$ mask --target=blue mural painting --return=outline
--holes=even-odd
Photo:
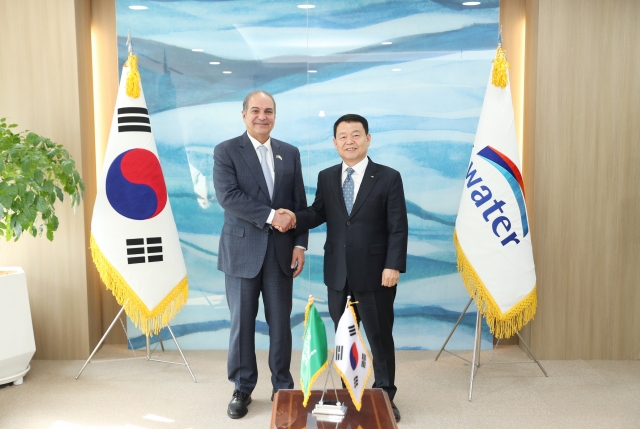
[[[369,155],[375,161],[399,170],[403,178],[409,215],[409,253],[407,273],[402,275],[396,301],[395,342],[399,349],[439,349],[469,298],[457,273],[452,235],[465,174],[498,36],[498,0],[490,0],[470,9],[453,0],[392,1],[374,0],[318,0],[312,10],[296,7],[301,1],[272,0],[238,1],[116,0],[119,62],[121,67],[127,57],[126,32],[131,30],[153,129],[187,265],[190,288],[190,301],[171,323],[185,349],[227,349],[229,314],[224,292],[224,275],[216,269],[218,241],[223,221],[222,209],[216,202],[212,184],[213,149],[216,144],[245,132],[240,112],[242,100],[249,91],[260,88],[273,93],[277,103],[277,121],[272,136],[298,146],[301,152],[308,201],[314,201],[317,172],[340,161],[332,142],[332,123],[344,113],[358,113],[368,118],[372,140]],[[294,284],[293,332],[295,349],[301,347],[303,312],[308,295],[327,298],[322,276],[323,226],[311,231],[306,267]],[[472,349],[476,314],[469,312],[447,347],[454,349]],[[268,329],[261,311],[257,327],[256,347],[268,348]],[[331,337],[333,330],[325,303],[317,304]],[[133,347],[144,346],[144,338],[130,325]],[[490,347],[491,338],[485,326],[482,347]],[[146,10],[130,10],[131,5],[147,6]]]

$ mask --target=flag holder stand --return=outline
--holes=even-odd
[[[318,421],[323,421],[335,423],[340,423],[346,414],[347,408],[344,403],[339,402],[338,396],[334,381],[331,372],[334,356],[332,353],[331,359],[326,376],[322,396],[311,413],[316,416]],[[330,377],[331,379],[334,392],[337,401],[324,401],[324,397],[327,391],[327,383]]]
[[[443,351],[448,353],[463,360],[471,365],[469,396],[468,400],[472,401],[473,386],[474,380],[478,370],[481,367],[480,358],[482,323],[482,313],[477,311],[476,323],[473,352],[471,361],[457,354],[445,349],[447,344],[462,320],[474,298],[470,299],[444,343],[442,347],[435,358],[436,362]],[[519,332],[516,334],[531,356],[533,360],[513,362],[492,362],[493,357],[484,365],[495,364],[536,363],[547,378],[548,376],[546,371]],[[493,350],[494,355],[499,343],[499,338]]]
[[[130,341],[129,343],[133,350],[134,358],[117,359],[113,359],[94,361],[93,363],[110,362],[118,360],[145,359],[152,362],[158,362],[186,366],[194,381],[194,383],[198,383],[189,365],[169,324],[166,325],[178,350],[183,360],[183,363],[179,362],[168,361],[152,358],[152,352],[150,348],[150,337],[146,334],[146,356],[137,357]],[[102,344],[111,330],[119,319],[122,325],[120,317],[124,310],[124,304],[111,324],[100,340],[87,360],[75,378],[77,380],[91,360]],[[165,351],[161,336],[158,335],[160,344],[163,351]]]

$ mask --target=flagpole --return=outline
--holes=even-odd
[[[101,339],[89,357],[86,361],[81,369],[75,378],[77,381],[80,376],[84,370],[87,365],[91,360],[106,338],[106,337],[117,321],[121,315],[124,310],[124,304]],[[126,301],[125,304],[126,306]]]
[[[480,350],[481,342],[482,320],[482,314],[478,309],[476,320],[476,326],[474,344],[473,354],[471,368],[469,401],[472,401],[473,383],[477,370],[480,366]]]

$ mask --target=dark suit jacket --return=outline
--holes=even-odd
[[[242,136],[219,143],[214,150],[214,163],[213,174],[216,197],[220,205],[224,210],[224,223],[219,242],[218,269],[229,275],[246,278],[254,278],[262,267],[267,247],[269,225],[265,223],[272,209],[286,208],[295,211],[307,207],[299,152],[296,147],[271,137],[271,145],[273,150],[275,175],[273,201],[270,199],[267,186],[257,153],[246,132]],[[283,234],[274,229],[273,236],[278,260],[283,272],[292,275],[291,262],[294,245],[308,246],[308,233],[293,229]]]
[[[408,236],[408,222],[402,180],[399,171],[374,163],[370,158],[350,216],[347,213],[343,198],[341,181],[342,163],[319,172],[316,196],[313,205],[304,210],[296,211],[297,223],[296,230],[307,230],[327,222],[327,236],[324,248],[324,281],[329,288],[340,290],[344,289],[347,278],[352,291],[374,291],[381,287],[382,271],[387,268],[406,272],[406,263]]]

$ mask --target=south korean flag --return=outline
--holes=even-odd
[[[372,360],[368,354],[362,338],[359,331],[354,311],[349,296],[345,310],[339,322],[335,337],[334,366],[337,372],[342,378],[358,411],[360,411],[362,404],[362,396],[372,369]]]

